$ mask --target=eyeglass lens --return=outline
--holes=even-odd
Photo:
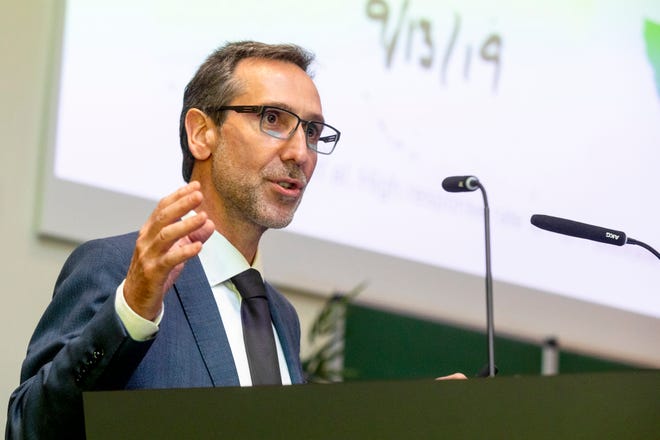
[[[324,154],[328,154],[332,152],[337,140],[337,131],[321,122],[310,122],[301,121],[297,115],[282,109],[271,107],[264,107],[262,111],[260,126],[261,130],[267,134],[280,139],[289,139],[293,134],[301,122],[302,122],[306,137],[306,142],[309,148]]]

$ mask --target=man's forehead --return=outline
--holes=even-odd
[[[294,112],[304,111],[308,114],[300,116],[307,118],[322,119],[322,114],[319,95],[313,80],[307,73],[294,63],[285,61],[257,58],[247,58],[239,62],[235,71],[235,78],[240,84],[241,91],[234,100],[233,104],[248,105],[275,105]],[[241,100],[250,99],[255,101],[247,103]]]
[[[264,58],[260,57],[247,57],[238,62],[235,69],[235,73],[247,73],[264,70],[275,69],[280,69],[294,71],[298,71],[311,79],[311,77],[299,66],[293,62],[285,60]]]

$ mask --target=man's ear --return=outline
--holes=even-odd
[[[196,159],[202,161],[208,159],[216,145],[218,135],[215,124],[211,118],[199,109],[192,108],[186,113],[185,120],[185,124],[188,140],[188,146],[191,153]]]

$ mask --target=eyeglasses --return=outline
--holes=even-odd
[[[229,110],[241,113],[254,113],[260,116],[260,131],[278,139],[286,140],[291,139],[301,122],[304,129],[307,147],[321,154],[328,155],[332,153],[340,137],[340,132],[332,126],[319,121],[309,121],[301,119],[299,116],[287,110],[273,106],[222,106],[209,109],[210,110],[223,111]]]

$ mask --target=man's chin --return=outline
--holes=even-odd
[[[268,229],[282,229],[286,227],[292,222],[293,218],[294,217],[289,217],[291,218],[283,219],[272,219],[266,222],[262,223],[262,225],[266,227]]]
[[[270,229],[281,229],[287,227],[293,220],[298,207],[300,200],[295,203],[287,204],[278,204],[270,205],[267,210],[261,212],[262,225]]]
[[[263,215],[258,223],[262,226],[268,229],[282,229],[288,226],[292,221],[294,217],[295,210],[291,211],[271,213],[268,215]]]

